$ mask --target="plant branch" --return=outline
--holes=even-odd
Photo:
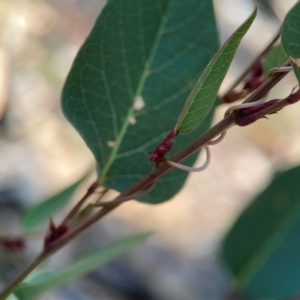
[[[265,48],[253,61],[249,66],[238,78],[224,94],[225,95],[233,91],[244,79],[251,71],[253,67],[257,62],[257,61],[263,57],[271,50],[273,46],[279,38],[281,34],[281,26],[278,31],[274,37]],[[223,97],[222,95],[221,99]]]
[[[31,263],[22,270],[11,283],[10,282],[0,294],[0,300],[6,299],[26,277],[26,276],[53,253],[61,248],[74,238],[111,212],[116,208],[121,205],[120,200],[134,194],[147,189],[149,185],[154,184],[157,179],[170,170],[173,167],[167,164],[162,164],[157,168],[128,188],[112,201],[109,206],[104,207],[85,219],[79,224],[68,231],[63,235],[48,246],[47,250],[45,250]],[[176,162],[180,162],[192,154],[196,151],[234,125],[235,123],[236,113],[231,113],[223,119],[209,130],[176,154],[169,160]],[[250,102],[257,101],[284,77],[288,73],[276,73],[267,79],[251,96],[247,98],[245,102]],[[260,111],[260,114],[263,116],[271,112],[269,107]],[[283,104],[283,107],[288,104],[279,102],[275,108],[280,108]],[[79,202],[84,202],[85,197]],[[114,201],[116,205],[112,205]],[[287,63],[282,66],[286,66]],[[87,191],[86,198],[88,193]]]
[[[92,204],[88,204],[80,211],[78,213],[74,218],[72,224],[74,225],[78,224],[89,215],[94,211],[94,206],[93,208]],[[100,203],[106,194],[109,190],[108,187],[101,192],[99,196],[95,201],[94,203]]]
[[[267,102],[261,105],[256,107],[256,108],[252,113],[244,114],[242,111],[236,112],[236,124],[240,126],[245,126],[249,125],[253,123],[257,120],[262,118],[266,118],[266,116],[272,114],[276,113],[280,110],[287,106],[295,103],[299,101],[300,101],[300,89],[299,89],[294,93],[292,93],[287,97],[283,99],[274,99]]]
[[[285,77],[288,73],[289,72],[284,72],[280,73],[276,73],[268,78],[265,82],[252,93],[243,103],[255,102],[256,101],[262,98],[265,94],[269,92],[273,86],[274,86]],[[281,66],[284,67],[284,68],[291,65],[290,61],[288,60]]]
[[[65,218],[61,224],[66,224],[77,215],[83,205],[88,199],[95,191],[99,186],[100,185],[98,182],[94,182],[88,189],[86,193],[77,203],[74,207]]]
[[[111,203],[115,202],[115,206],[104,207],[99,211],[85,220],[71,231],[66,233],[66,234],[52,244],[50,251],[54,251],[60,248],[75,236],[99,220],[121,204],[119,201],[123,198],[127,197],[145,189],[155,182],[160,177],[172,168],[170,165],[164,164],[146,175],[141,179],[121,193],[119,196],[114,199]],[[235,124],[235,114],[230,114],[201,136],[169,159],[175,162],[180,162],[198,150],[204,145],[216,137]],[[258,100],[286,75],[286,73],[277,73],[266,80],[245,102],[250,102]],[[269,109],[266,109],[268,114]]]
[[[0,300],[4,300],[8,298],[9,296],[17,287],[27,276],[32,271],[38,266],[47,258],[44,253],[45,252],[43,252],[39,254],[31,263],[24,267],[24,269],[20,271],[20,272],[6,287],[0,294]]]

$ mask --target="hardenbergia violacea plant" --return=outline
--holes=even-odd
[[[88,257],[86,269],[69,269],[63,273],[69,275],[57,279],[55,271],[39,285],[36,278],[25,280],[27,276],[53,254],[94,224],[125,202],[135,199],[141,202],[153,204],[164,202],[174,196],[182,188],[188,173],[206,170],[211,159],[210,146],[218,144],[224,139],[227,130],[234,126],[247,126],[280,110],[300,100],[300,88],[295,88],[287,98],[267,100],[270,90],[292,70],[299,80],[299,69],[296,61],[300,58],[300,25],[294,20],[300,13],[299,2],[293,7],[283,22],[282,31],[276,35],[245,72],[223,96],[219,95],[220,87],[242,39],[256,18],[257,8],[255,2],[253,11],[243,24],[239,26],[218,50],[218,41],[212,1],[176,0],[141,0],[137,1],[123,0],[110,0],[98,18],[92,31],[79,51],[64,85],[62,96],[62,109],[65,116],[80,134],[96,159],[97,180],[90,185],[86,193],[57,225],[50,219],[48,230],[44,238],[44,246],[39,255],[7,284],[0,293],[0,300],[6,299],[13,293],[21,298],[25,294],[32,299],[49,288],[54,288],[71,278],[82,275],[98,266],[95,262],[98,256]],[[106,260],[111,259],[148,238],[147,232],[111,246],[119,249]],[[280,37],[284,60],[265,71],[265,62]],[[245,98],[244,103],[234,104],[228,108],[223,119],[209,129],[216,104],[231,103]],[[193,164],[201,147],[206,151],[206,162],[200,167],[190,167],[179,163],[187,158],[186,164]],[[0,241],[7,248],[23,247],[25,240],[19,238]],[[102,201],[104,196],[111,188],[121,193],[111,201]],[[73,194],[80,181],[58,196]],[[97,199],[90,202],[91,197],[96,195]],[[201,27],[208,31],[202,35]],[[26,225],[32,229],[36,224]],[[31,288],[36,284],[40,289]],[[46,280],[53,279],[51,283]]]

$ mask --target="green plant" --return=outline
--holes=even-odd
[[[62,97],[63,113],[79,132],[96,159],[98,177],[82,198],[59,225],[50,222],[43,249],[39,256],[18,275],[0,294],[0,299],[5,299],[13,292],[21,299],[34,296],[66,282],[91,270],[144,240],[149,234],[138,235],[113,245],[81,260],[66,269],[34,275],[24,279],[41,263],[75,237],[125,202],[132,199],[153,204],[167,201],[180,190],[187,176],[180,168],[195,171],[204,170],[184,167],[178,163],[184,160],[185,164],[193,164],[201,147],[205,147],[208,156],[207,165],[210,157],[209,146],[221,141],[227,129],[234,125],[245,126],[300,100],[300,89],[283,99],[275,99],[264,103],[264,97],[292,68],[299,79],[297,60],[300,56],[299,46],[300,24],[298,18],[300,7],[298,2],[286,17],[282,29],[282,46],[285,52],[280,56],[287,61],[278,69],[278,54],[269,53],[278,36],[274,39],[254,62],[241,90],[235,89],[245,76],[241,76],[234,85],[218,102],[231,102],[250,95],[242,105],[232,106],[221,121],[209,129],[216,104],[218,91],[241,40],[255,19],[257,11],[256,6],[249,17],[228,39],[217,52],[218,40],[211,0],[200,1],[185,1],[184,6],[180,0],[132,1],[110,0],[102,12],[89,36],[79,51],[65,84]],[[70,187],[29,211],[23,220],[24,228],[30,232],[39,222],[46,220],[66,203],[83,178]],[[239,275],[233,266],[236,262],[236,257],[231,258],[237,243],[232,233],[225,242],[223,256],[232,272],[236,275],[241,289],[259,296],[286,297],[300,291],[294,286],[288,288],[282,293],[273,290],[269,294],[244,283],[244,277]],[[109,189],[118,190],[121,194],[111,201],[102,202],[100,197],[95,203],[86,205],[86,201],[102,187],[102,195]],[[262,74],[266,68],[273,69],[269,75]],[[148,153],[153,164],[149,165],[149,159],[142,152]],[[267,60],[263,66],[262,60],[267,54]],[[164,158],[170,152],[171,159]]]

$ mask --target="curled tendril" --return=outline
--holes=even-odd
[[[165,159],[164,160],[167,164],[173,167],[190,172],[200,172],[206,169],[208,166],[211,160],[211,155],[210,150],[208,146],[215,145],[221,142],[224,138],[226,134],[226,131],[223,131],[217,139],[207,142],[203,147],[205,148],[207,157],[205,162],[202,166],[198,167],[191,167],[183,165],[179,163],[175,162]],[[227,109],[225,113],[225,117],[233,111],[248,108],[255,107],[264,103],[268,96],[268,92],[267,94],[257,101],[249,103],[245,103],[231,106]]]
[[[191,167],[180,164],[169,160],[165,159],[165,162],[170,165],[179,169],[184,170],[190,172],[200,172],[206,169],[208,166],[210,162],[211,158],[209,147],[206,145],[202,146],[205,148],[207,156],[206,159],[205,163],[202,166],[198,167]]]

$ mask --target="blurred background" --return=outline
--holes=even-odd
[[[224,236],[238,215],[254,196],[265,187],[276,170],[283,170],[299,164],[300,156],[299,105],[293,105],[266,120],[262,120],[246,128],[232,128],[222,143],[212,147],[212,163],[206,172],[190,175],[182,191],[172,200],[163,204],[152,206],[131,201],[121,207],[56,254],[48,263],[51,268],[67,265],[77,257],[110,242],[137,232],[151,229],[157,232],[149,241],[95,272],[59,290],[44,295],[39,299],[92,299],[123,300],[144,299],[163,300],[204,299],[211,300],[224,299],[230,292],[232,284],[229,275],[218,260],[219,246]],[[106,0],[0,0],[0,235],[21,235],[20,216],[27,206],[59,191],[81,177],[94,163],[93,157],[79,136],[63,117],[60,107],[60,96],[64,81],[76,54],[92,27]],[[259,7],[258,17],[244,39],[222,87],[221,94],[264,48],[276,33],[287,11],[295,4],[296,0],[257,0]],[[214,0],[221,43],[246,19],[252,9],[252,1],[224,0]],[[37,254],[41,247],[43,234],[31,238],[24,251],[10,251],[0,248],[0,283],[8,278]],[[286,97],[297,83],[291,74],[273,89],[270,98]],[[228,106],[222,105],[217,110],[214,123],[220,120]],[[54,219],[60,220],[69,207]],[[71,206],[84,191],[80,189]],[[114,196],[112,192],[107,194],[107,200]]]

